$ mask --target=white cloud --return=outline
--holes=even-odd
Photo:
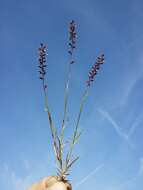
[[[29,172],[30,168],[30,165],[29,160],[25,159],[24,161],[24,165],[27,171],[28,170]]]
[[[75,185],[74,189],[76,189],[81,185],[84,183],[90,178],[99,172],[104,166],[104,164],[102,164],[97,167],[91,172],[86,176],[79,182]]]
[[[15,186],[15,189],[19,189],[20,188],[23,181],[21,178],[17,177],[14,171],[10,172],[10,175],[11,181],[13,185],[14,188]]]
[[[125,89],[123,93],[123,98],[121,99],[120,106],[122,106],[126,104],[128,99],[132,93],[134,91],[135,87],[142,78],[143,76],[143,58],[142,53],[141,51],[141,55],[138,56],[137,60],[132,69],[132,74],[131,76],[129,75],[126,80],[127,81],[123,81],[123,85],[126,84],[124,89]]]
[[[98,109],[98,112],[106,119],[111,123],[113,128],[114,128],[116,132],[122,139],[126,141],[129,146],[133,149],[135,148],[133,144],[130,140],[127,134],[126,134],[122,131],[120,127],[110,114],[106,111],[101,109]]]
[[[114,187],[109,188],[106,190],[119,190],[124,188],[127,187],[127,186],[133,184],[131,183],[135,183],[139,176],[140,177],[143,173],[143,158],[139,158],[139,167],[138,171],[135,175],[135,176],[127,180],[122,183],[121,183]]]
[[[143,113],[140,113],[142,114],[138,114],[140,115],[138,116],[133,124],[130,129],[129,132],[128,136],[131,137],[129,136],[133,135],[136,129],[140,123],[143,119]]]
[[[140,158],[140,164],[139,171],[138,175],[142,175],[143,173],[143,158]]]
[[[134,75],[136,76],[132,76],[128,81],[128,86],[127,84],[125,89],[123,98],[121,99],[120,106],[121,106],[125,105],[129,97],[133,91],[135,87],[138,83],[142,77],[143,75],[143,71],[142,70],[138,72],[139,73]]]
[[[4,171],[7,172],[8,172],[9,168],[8,169],[8,164],[6,163],[4,163],[3,168],[4,166]]]
[[[28,175],[24,177],[18,177],[20,176],[16,175],[16,172],[10,169],[7,163],[4,163],[2,169],[1,167],[2,171],[1,174],[0,174],[4,181],[5,187],[5,189],[9,189],[10,188],[12,190],[26,190],[26,189],[30,183],[32,178],[32,176]]]

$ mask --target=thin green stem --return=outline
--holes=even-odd
[[[51,132],[53,144],[54,152],[56,161],[58,157],[58,150],[56,138],[57,134],[56,136],[56,131],[54,126],[53,125],[52,119],[48,104],[48,97],[47,92],[45,86],[44,79],[43,82],[43,88],[45,99],[45,109],[48,115],[49,124]]]
[[[88,95],[88,87],[84,92],[82,98],[80,106],[80,108],[77,119],[76,124],[76,125],[73,136],[72,140],[70,144],[69,151],[67,154],[66,161],[66,167],[65,171],[66,170],[68,169],[68,165],[71,159],[73,148],[75,144],[76,140],[77,139],[79,135],[78,131],[79,127],[79,124],[80,120],[84,105],[86,101],[86,99]]]
[[[65,88],[64,103],[64,113],[63,117],[61,130],[59,138],[60,143],[59,141],[59,143],[60,147],[59,145],[59,153],[61,161],[61,176],[62,176],[64,172],[62,171],[64,170],[63,167],[63,143],[64,133],[66,126],[67,110],[68,105],[69,93],[69,86],[71,78],[71,68],[72,64],[71,63],[73,60],[73,49],[69,59],[68,71],[67,75],[67,79],[65,84]]]
[[[61,140],[63,140],[64,132],[65,128],[65,124],[67,115],[67,109],[69,94],[69,86],[71,75],[71,64],[69,64],[68,73],[68,75],[65,87],[65,91],[64,106],[64,114],[63,118],[61,131],[60,136]]]

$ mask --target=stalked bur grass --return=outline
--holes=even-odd
[[[49,122],[52,138],[54,151],[56,159],[57,160],[59,160],[58,155],[58,151],[56,139],[56,131],[53,125],[52,118],[49,108],[48,101],[47,83],[46,76],[46,66],[47,68],[46,62],[47,46],[42,44],[41,42],[39,50],[39,71],[40,75],[39,77],[41,81],[42,79],[42,85],[44,93],[45,101],[45,111],[47,112],[48,116]]]
[[[68,46],[69,60],[67,77],[65,85],[64,104],[64,112],[61,127],[59,134],[57,134],[57,131],[53,124],[53,122],[49,107],[48,98],[48,88],[46,76],[46,69],[47,65],[46,64],[47,46],[41,43],[39,49],[39,66],[38,64],[39,69],[40,79],[42,82],[45,100],[45,111],[47,112],[48,116],[49,124],[52,137],[53,146],[55,157],[55,158],[57,165],[57,170],[58,170],[57,174],[59,177],[61,181],[66,181],[66,178],[69,173],[70,170],[72,165],[77,161],[79,157],[77,157],[73,158],[73,150],[75,145],[78,141],[82,133],[79,129],[79,125],[84,105],[88,96],[90,86],[98,72],[100,68],[100,67],[104,62],[104,53],[99,56],[89,72],[88,78],[85,90],[82,96],[80,106],[75,125],[75,128],[71,137],[71,139],[68,139],[68,143],[69,147],[67,151],[65,153],[64,150],[64,146],[66,142],[64,140],[64,134],[66,127],[67,113],[68,109],[69,93],[69,87],[71,79],[71,69],[75,62],[74,55],[74,51],[76,48],[76,25],[74,21],[72,20],[69,25],[69,41]]]
[[[98,57],[95,63],[92,67],[92,68],[89,73],[86,89],[85,90],[82,97],[79,111],[78,116],[76,121],[76,125],[72,139],[71,143],[70,144],[69,152],[67,154],[66,160],[67,166],[71,158],[73,149],[75,144],[77,143],[79,138],[80,138],[81,134],[82,133],[78,131],[79,127],[79,124],[81,116],[84,106],[85,103],[88,96],[89,90],[89,88],[91,84],[94,80],[94,78],[100,68],[100,65],[104,63],[104,54],[102,54],[102,55]],[[76,157],[72,162],[72,164],[76,161],[79,157]],[[69,169],[68,167],[67,170]],[[70,165],[71,167],[71,164]]]
[[[74,51],[76,47],[76,26],[74,21],[72,20],[69,25],[69,44],[68,42],[69,49],[68,47],[69,58],[68,71],[67,78],[65,86],[65,90],[64,107],[64,114],[63,118],[61,131],[59,141],[60,141],[60,145],[61,157],[63,160],[63,148],[62,143],[63,145],[64,132],[66,127],[67,111],[68,102],[69,96],[69,88],[71,76],[71,68],[74,63],[75,63],[74,56]],[[67,175],[67,168],[69,167],[69,163],[65,162],[62,166],[61,170],[60,175],[64,177],[65,176]]]

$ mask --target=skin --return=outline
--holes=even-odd
[[[43,179],[37,183],[33,184],[32,186],[27,189],[30,190],[72,190],[72,188],[70,184],[70,182],[69,184],[66,180],[66,182],[60,181],[58,177],[56,176],[49,176],[51,177],[47,177]]]

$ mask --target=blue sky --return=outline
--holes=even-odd
[[[44,109],[43,96],[37,70],[37,49],[41,41],[48,44],[49,48],[48,53],[48,82],[50,106],[53,116],[55,125],[57,128],[61,125],[63,106],[63,96],[64,84],[68,61],[67,45],[68,41],[67,25],[72,18],[77,22],[77,30],[78,36],[76,54],[76,63],[73,67],[72,72],[72,79],[70,91],[69,116],[69,128],[66,135],[69,135],[72,131],[75,118],[78,111],[80,98],[85,86],[85,82],[87,78],[88,71],[98,55],[103,52],[105,52],[106,62],[103,66],[92,87],[82,116],[80,125],[84,132],[80,141],[76,148],[75,152],[80,156],[80,160],[74,165],[70,178],[74,189],[121,190],[137,190],[143,188],[143,143],[142,139],[143,129],[142,86],[143,78],[143,27],[142,23],[143,13],[143,2],[140,0],[70,0],[23,0],[6,0],[4,1],[0,0],[0,63],[1,67],[0,72],[0,158],[0,187],[4,190],[23,190],[32,183],[44,177],[55,173],[55,166],[51,144],[51,138],[46,116]]]

